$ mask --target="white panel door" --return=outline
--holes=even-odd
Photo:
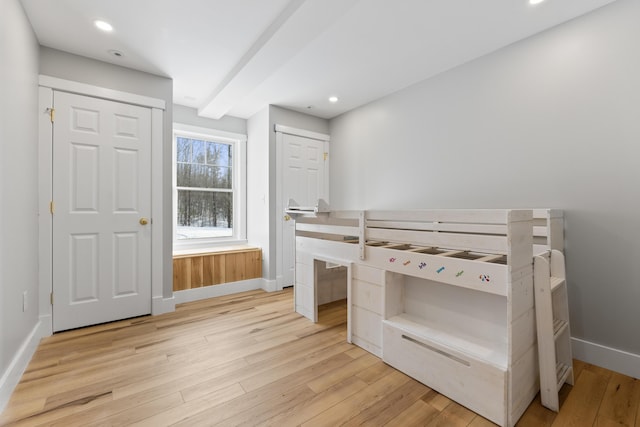
[[[279,208],[282,225],[282,249],[280,262],[281,268],[279,273],[282,286],[289,286],[295,284],[296,307],[315,307],[315,292],[313,283],[299,283],[295,279],[295,223],[287,216],[285,212],[289,199],[294,199],[298,206],[309,207],[315,206],[319,198],[327,199],[327,192],[325,176],[326,172],[326,160],[325,153],[328,153],[328,145],[326,141],[288,134],[282,134],[282,193],[281,204]]]
[[[147,314],[151,313],[151,226],[149,217],[151,209],[151,109],[62,92],[54,92],[55,121],[53,125],[53,199],[55,208],[53,218],[53,330],[58,331]]]

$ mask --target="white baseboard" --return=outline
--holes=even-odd
[[[42,337],[51,335],[50,330],[47,330],[47,325],[38,321],[15,355],[10,364],[0,378],[0,413],[4,410],[16,386],[19,382],[23,373],[28,365],[32,357],[35,352]]]
[[[266,291],[267,292],[273,292],[278,290],[278,285],[276,280],[270,280],[262,279],[263,282],[262,289]]]
[[[264,280],[260,278],[221,284],[179,291],[175,291],[173,295],[174,295],[175,304],[177,304],[226,295],[253,290],[264,289],[263,284]]]
[[[635,354],[612,348],[601,345],[576,338],[572,338],[572,350],[574,358],[582,361],[608,369],[634,378],[640,378],[640,355]]]
[[[49,313],[48,314],[40,315],[39,318],[40,324],[41,338],[44,337],[53,335],[53,330],[52,315],[53,314]]]
[[[160,315],[165,313],[174,312],[175,310],[175,297],[173,296],[169,298],[165,298],[161,296],[152,297],[152,315]]]

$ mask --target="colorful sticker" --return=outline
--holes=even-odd
[[[444,265],[442,268],[441,266],[438,270],[437,268],[437,273],[440,273],[445,270],[445,269]]]
[[[463,270],[459,271],[456,275],[456,277],[459,277],[464,274],[464,271]]]
[[[480,275],[479,278],[482,282],[489,282],[490,280],[490,276],[488,275]]]
[[[393,257],[389,259],[389,262],[394,263],[396,260],[396,258],[393,258]]]
[[[412,261],[408,260],[404,262],[403,265],[406,266],[410,264],[411,262]]]
[[[425,262],[421,262],[418,266],[421,270],[426,267],[426,263]]]

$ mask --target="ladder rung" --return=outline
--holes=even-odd
[[[565,280],[564,278],[555,277],[551,277],[550,280],[550,288],[552,293],[556,288],[557,288],[563,284],[564,284]]]
[[[560,319],[554,319],[553,323],[554,337],[554,341],[555,339],[556,341],[560,334],[566,330],[568,326],[568,322],[564,320]]]
[[[572,371],[571,367],[567,365],[562,363],[558,363],[556,367],[558,391],[559,391],[562,386],[566,381]]]

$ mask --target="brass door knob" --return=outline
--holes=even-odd
[[[287,214],[284,215],[284,220],[287,221],[291,220],[291,217]]]
[[[139,223],[142,225],[147,225],[148,223],[148,219],[143,217],[144,218],[140,218]]]

